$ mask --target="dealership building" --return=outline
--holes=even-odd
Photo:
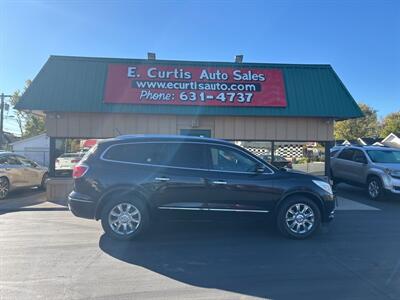
[[[51,56],[42,68],[22,97],[17,108],[45,116],[47,134],[50,138],[50,175],[56,175],[55,162],[62,153],[80,151],[79,145],[83,145],[82,140],[107,138],[127,134],[157,134],[196,135],[230,140],[260,155],[267,155],[272,161],[278,156],[291,161],[294,167],[312,174],[314,166],[320,166],[316,172],[329,173],[329,150],[334,140],[333,130],[335,121],[360,117],[362,113],[351,95],[330,65],[254,63],[232,62],[177,61],[157,60],[153,55],[146,59],[99,58],[85,57]]]

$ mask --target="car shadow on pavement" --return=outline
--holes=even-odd
[[[142,267],[175,280],[198,287],[228,291],[244,295],[277,299],[293,299],[294,290],[300,300],[310,296],[330,299],[327,291],[335,289],[330,279],[336,267],[332,266],[332,262],[326,262],[326,257],[320,252],[325,248],[324,241],[328,238],[324,234],[314,239],[296,241],[283,238],[271,226],[267,227],[265,222],[228,222],[224,223],[206,222],[171,222],[157,226],[147,237],[134,241],[116,241],[105,235],[100,236],[99,247],[106,253],[115,258],[130,264]]]
[[[383,200],[371,200],[368,196],[368,194],[365,188],[346,184],[344,183],[339,183],[335,188],[336,193],[341,196],[350,199],[358,201],[362,203],[369,204],[376,206],[395,205],[397,208],[400,204],[400,195],[386,194],[383,198]]]
[[[43,190],[32,188],[34,189],[23,189],[10,192],[10,193],[6,199],[0,200],[0,215],[7,213],[13,212],[26,211],[55,211],[68,210],[68,208],[58,203],[54,203],[55,205],[43,205],[46,201],[46,196]]]

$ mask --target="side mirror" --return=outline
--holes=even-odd
[[[261,164],[257,164],[259,165],[256,165],[255,170],[256,173],[261,173],[265,172],[265,166]]]

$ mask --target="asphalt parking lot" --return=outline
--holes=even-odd
[[[99,223],[73,217],[63,204],[45,202],[44,194],[38,191],[26,191],[11,195],[10,199],[0,202],[0,299],[224,299],[246,299],[250,298],[289,299],[400,299],[400,199],[388,199],[383,202],[371,202],[361,190],[344,185],[338,187],[339,205],[335,220],[329,227],[325,227],[312,239],[301,241],[287,240],[263,223],[226,221],[222,222],[170,222],[158,224],[146,238],[135,242],[115,242],[104,236]]]

